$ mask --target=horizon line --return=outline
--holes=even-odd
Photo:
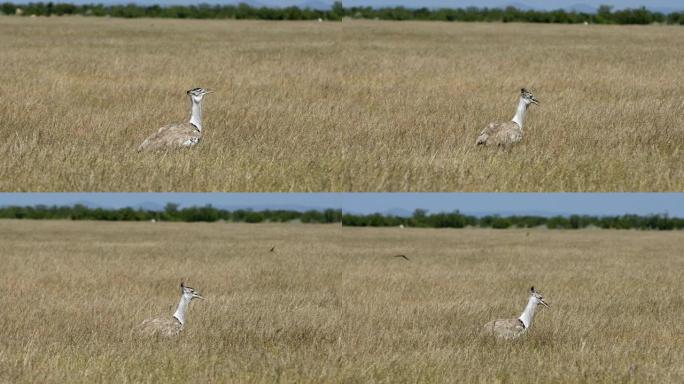
[[[573,216],[592,217],[615,217],[628,216],[647,217],[658,216],[672,218],[684,218],[684,216],[672,215],[666,210],[662,212],[637,213],[626,211],[622,213],[587,213],[563,211],[535,210],[524,210],[519,212],[505,211],[488,211],[480,210],[474,211],[462,210],[458,208],[453,209],[435,210],[420,208],[416,208],[410,211],[400,208],[390,208],[384,211],[366,212],[347,210],[343,208],[330,206],[326,207],[300,206],[281,204],[269,204],[246,206],[233,206],[209,203],[199,204],[185,204],[171,201],[159,202],[146,201],[135,204],[120,205],[115,207],[102,205],[95,203],[84,201],[82,202],[64,203],[4,204],[0,203],[0,209],[13,208],[36,208],[41,207],[46,209],[61,208],[74,208],[78,206],[82,206],[90,210],[101,209],[107,211],[115,211],[129,209],[148,212],[163,212],[168,205],[176,205],[178,210],[201,208],[211,208],[221,211],[233,212],[241,210],[254,212],[277,211],[302,212],[311,211],[322,212],[328,210],[340,210],[342,215],[369,216],[379,215],[385,217],[410,218],[414,216],[417,211],[423,211],[429,216],[444,214],[457,214],[479,218],[487,216],[504,218],[529,216],[530,217],[569,217]],[[395,211],[404,211],[399,214]]]

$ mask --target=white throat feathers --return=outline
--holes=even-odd
[[[185,296],[187,295],[182,295],[176,311],[175,312],[173,316],[174,317],[180,322],[181,326],[183,326],[185,322],[185,314],[188,308],[189,304],[192,299],[192,298]]]
[[[524,325],[525,329],[529,329],[531,327],[535,313],[536,308],[537,304],[536,298],[534,296],[530,296],[528,303],[520,317],[518,318]]]
[[[202,101],[196,101],[192,96],[190,97],[192,105],[191,110],[191,114],[189,122],[196,127],[199,132],[203,131],[202,130],[202,126],[201,113],[202,112],[201,105]]]
[[[520,98],[518,107],[515,115],[512,120],[514,122],[522,129],[525,116],[528,107],[528,103],[526,102],[522,96]]]

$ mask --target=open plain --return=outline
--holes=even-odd
[[[123,223],[1,220],[0,225],[0,309],[0,382],[121,382],[388,383],[467,382],[546,383],[681,382],[684,378],[683,322],[684,284],[682,279],[684,238],[679,232],[506,230],[463,230],[341,228],[337,225],[279,224],[249,224]],[[141,338],[134,329],[145,318],[172,313],[179,297],[178,284],[183,278],[209,300],[192,302],[185,331],[176,339]],[[530,284],[542,292],[552,308],[540,308],[529,334],[513,342],[496,341],[480,335],[481,326],[490,319],[520,315]],[[410,260],[395,258],[404,253]]]
[[[0,17],[0,122],[0,191],[577,191],[684,191],[684,50],[680,49],[684,28],[673,26],[610,26],[351,21],[335,22],[285,22],[86,18],[82,17],[44,18]],[[204,101],[204,142],[191,150],[137,154],[135,148],[162,125],[187,120],[190,106],[184,91],[199,86],[217,90]],[[488,122],[513,118],[519,89],[528,86],[542,103],[528,112],[523,143],[507,151],[474,147],[476,136]]]

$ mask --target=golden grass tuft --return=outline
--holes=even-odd
[[[0,121],[0,190],[11,191],[507,191],[684,191],[684,77],[681,27],[585,26],[348,21],[339,23],[80,18],[28,18],[0,17],[0,82]],[[208,96],[204,110],[206,125],[204,142],[194,150],[136,155],[135,147],[161,125],[186,120],[189,106],[183,91],[196,86],[215,88],[218,93]],[[511,119],[519,89],[529,86],[543,103],[528,114],[524,143],[507,152],[473,146],[479,131],[490,121]]]
[[[680,233],[595,230],[570,231],[524,230],[465,230],[341,228],[337,225],[136,223],[0,221],[0,289],[0,382],[287,382],[298,383],[505,382],[544,383],[681,382],[684,377],[683,325],[681,311],[684,302],[682,237]],[[178,299],[177,286],[182,277],[210,300],[191,304],[186,331],[175,340],[140,338],[131,330],[145,318],[173,312]],[[525,304],[528,285],[536,285],[553,308],[541,308],[529,335],[514,342],[499,342],[479,335],[482,324],[496,317],[517,316]],[[408,255],[410,262],[392,257],[399,252]]]

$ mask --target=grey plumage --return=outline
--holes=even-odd
[[[549,307],[541,294],[531,287],[528,303],[520,317],[516,318],[499,319],[488,322],[484,325],[483,330],[484,334],[507,340],[518,338],[527,332],[531,328],[535,313],[536,307],[541,304],[546,307]]]
[[[522,322],[518,319],[498,319],[489,322],[485,324],[484,328],[484,332],[506,340],[514,339],[522,335],[526,330]]]
[[[193,124],[188,122],[186,123],[171,124],[162,127],[155,133],[144,140],[142,144],[138,147],[138,151],[149,150],[154,150],[166,148],[176,148],[189,147],[195,145],[201,140],[202,134]]]
[[[212,91],[201,88],[195,88],[186,92],[191,102],[191,113],[189,121],[185,123],[170,124],[162,127],[156,132],[144,140],[138,148],[138,151],[180,148],[189,148],[199,143],[202,137],[202,102],[204,96]]]
[[[515,115],[511,121],[505,122],[498,122],[490,123],[486,128],[482,130],[476,141],[476,145],[483,145],[508,146],[512,144],[520,142],[523,138],[523,122],[528,108],[530,104],[539,104],[539,102],[531,92],[524,88],[521,90],[518,107]]]
[[[172,316],[165,316],[148,319],[142,322],[138,327],[139,333],[146,336],[150,336],[173,337],[179,335],[183,329],[185,324],[186,312],[191,301],[195,299],[205,300],[206,299],[193,288],[186,286],[182,281],[180,285],[181,291],[181,298],[176,311]]]
[[[157,317],[159,318],[146,319],[140,326],[140,331],[143,335],[150,336],[173,337],[178,335],[184,327],[175,317]]]
[[[481,132],[476,141],[476,145],[491,145],[506,146],[521,141],[523,136],[522,128],[516,123],[512,121],[500,123],[491,123]]]

